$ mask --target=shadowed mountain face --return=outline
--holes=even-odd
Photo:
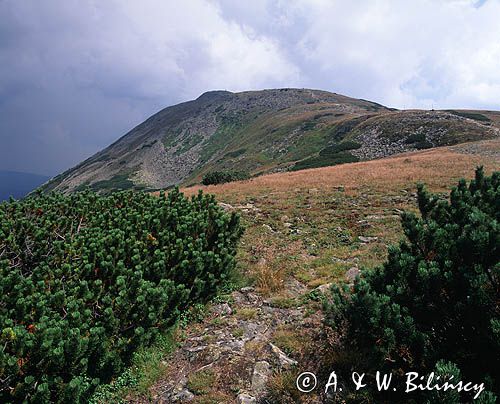
[[[0,202],[6,200],[11,196],[17,199],[21,198],[47,181],[49,177],[29,173],[25,173],[8,171],[0,171]]]
[[[276,89],[237,93],[214,91],[203,94],[198,99],[166,108],[145,121],[110,146],[49,182],[43,189],[70,192],[88,186],[97,190],[107,191],[113,189],[157,189],[179,184],[186,185],[198,182],[205,173],[214,170],[236,170],[256,174],[325,166],[384,157],[402,152],[492,138],[499,136],[500,113],[484,111],[398,111],[375,103],[318,90],[300,89]]]

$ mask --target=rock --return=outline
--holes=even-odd
[[[186,377],[182,377],[177,383],[174,388],[174,392],[177,393],[183,390],[188,382],[188,380]]]
[[[280,367],[284,369],[289,369],[292,367],[297,365],[297,361],[294,360],[290,358],[280,349],[276,346],[274,344],[270,343],[270,348],[271,346],[272,351],[277,357],[279,361]]]
[[[360,227],[364,229],[367,229],[373,226],[366,220],[358,220],[357,222]]]
[[[215,306],[214,306],[212,310],[215,315],[220,316],[230,315],[232,314],[232,310],[228,303],[223,303]]]
[[[233,291],[233,298],[235,298],[235,302],[240,303],[249,302],[253,304],[257,303],[259,301],[259,297],[254,293],[255,289],[254,287],[248,286],[240,289],[240,292],[241,296],[235,296],[235,294]],[[242,297],[244,299],[239,299]]]
[[[286,280],[284,285],[287,292],[295,296],[300,295],[306,292],[308,289],[307,287],[296,279],[292,277]]]
[[[331,289],[332,283],[329,283],[318,286],[315,290],[323,294],[325,294]]]
[[[257,402],[256,398],[246,393],[242,393],[237,396],[238,404],[250,404],[257,403]]]
[[[273,228],[269,225],[267,224],[263,224],[262,226],[266,229],[272,232],[274,232]]]
[[[259,329],[259,324],[251,322],[244,322],[242,325],[243,330],[244,334],[244,338],[247,339],[253,338],[257,333]]]
[[[175,402],[179,401],[182,402],[190,401],[194,399],[194,394],[190,391],[186,389],[184,389],[172,397],[172,400]]]
[[[345,277],[349,282],[353,282],[360,273],[360,270],[357,268],[359,267],[352,267],[346,272]]]
[[[231,211],[235,209],[232,205],[226,203],[220,202],[219,201],[219,206],[222,207],[223,210],[227,211]]]
[[[385,216],[375,215],[367,215],[365,218],[365,219],[370,220],[377,220],[385,218],[383,217]],[[360,222],[362,221],[358,221],[358,223]]]
[[[358,236],[358,238],[361,242],[368,243],[373,242],[378,240],[378,237],[359,236]]]
[[[292,227],[292,223],[286,222],[284,222],[283,225],[284,227],[288,228]]]
[[[248,302],[252,303],[253,304],[257,304],[259,301],[259,296],[253,293],[248,293],[246,296]]]
[[[237,340],[235,341],[231,341],[228,343],[226,345],[227,350],[231,352],[236,353],[241,352],[244,348],[245,342],[242,340]]]
[[[201,346],[190,347],[186,347],[185,350],[191,353],[193,353],[201,351],[206,349],[208,347],[205,345],[199,345]]]
[[[248,203],[244,205],[237,205],[233,208],[238,209],[239,209],[244,212],[247,213],[254,211],[252,212],[259,212],[260,210],[260,209],[256,207],[251,203]]]
[[[270,375],[272,371],[269,363],[265,361],[260,361],[255,363],[254,369],[252,377],[251,388],[254,393],[258,395],[263,394],[266,390],[266,385]]]
[[[237,291],[233,291],[231,295],[233,299],[236,304],[240,304],[246,301],[245,295]]]

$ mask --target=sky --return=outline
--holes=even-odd
[[[0,0],[0,169],[55,175],[73,166],[111,143],[163,107],[196,98],[205,91],[219,89],[238,91],[286,87],[321,89],[370,100],[395,108],[453,108],[500,109],[500,0],[181,0]]]

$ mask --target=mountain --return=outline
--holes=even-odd
[[[226,91],[213,91],[205,93],[195,100],[165,108],[142,123],[111,145],[73,168],[56,177],[44,186],[45,190],[57,190],[69,192],[88,186],[98,190],[134,188],[139,189],[157,189],[179,184],[188,185],[199,182],[203,175],[212,170],[242,170],[254,175],[258,174],[332,165],[362,160],[369,160],[409,151],[497,137],[500,132],[500,113],[488,111],[434,111],[412,110],[399,111],[376,103],[319,90],[285,88],[279,89],[233,93]]]
[[[0,201],[8,200],[10,196],[12,196],[17,199],[21,198],[47,181],[49,177],[28,173],[9,171],[0,171]]]

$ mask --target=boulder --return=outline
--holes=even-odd
[[[362,236],[358,236],[358,238],[361,242],[366,243],[368,243],[373,242],[378,240],[378,238],[376,237]]]
[[[360,273],[360,271],[358,267],[352,267],[346,272],[345,276],[346,280],[347,280],[352,283]]]
[[[325,294],[331,289],[332,285],[332,283],[327,283],[322,285],[321,285],[316,288],[317,291],[323,294]]]
[[[237,399],[238,404],[250,404],[257,403],[257,402],[256,398],[246,393],[242,393],[238,395]]]
[[[223,303],[221,304],[215,305],[212,310],[212,312],[218,316],[232,315],[232,310],[228,303]]]
[[[259,361],[255,363],[253,374],[252,376],[251,389],[255,394],[260,395],[264,393],[266,389],[267,382],[272,372],[271,367],[269,363],[265,361]]]
[[[279,348],[275,345],[271,343],[270,342],[270,346],[272,351],[277,357],[281,368],[284,369],[289,369],[292,367],[297,365],[297,361],[294,360],[290,358]]]

